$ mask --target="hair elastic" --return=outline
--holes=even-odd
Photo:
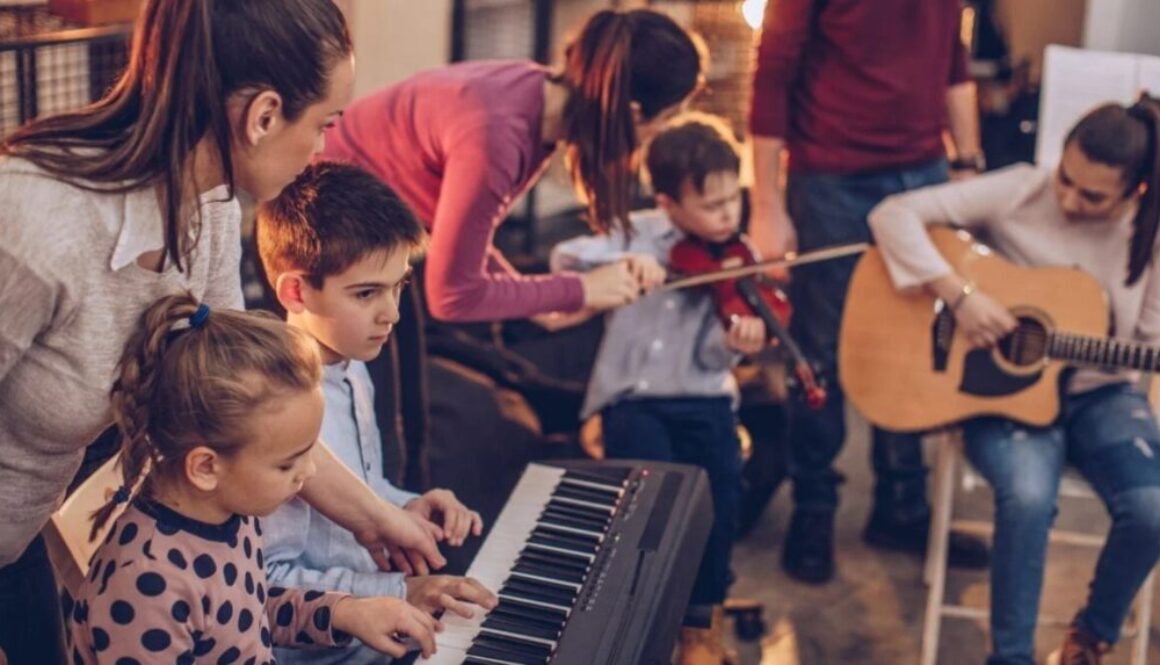
[[[127,502],[130,497],[130,490],[127,485],[123,485],[117,489],[112,500],[114,504],[119,504]]]
[[[197,329],[203,327],[209,316],[210,312],[209,306],[204,303],[201,303],[193,314],[189,318],[190,327]]]

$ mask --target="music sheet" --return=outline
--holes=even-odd
[[[1045,51],[1036,155],[1037,164],[1053,165],[1058,161],[1067,132],[1084,114],[1096,106],[1108,102],[1129,103],[1135,100],[1140,90],[1149,89],[1160,95],[1160,58],[1127,53],[1093,51],[1050,44]]]

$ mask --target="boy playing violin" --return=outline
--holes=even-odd
[[[731,371],[741,354],[757,353],[766,345],[766,325],[756,316],[733,316],[726,330],[707,289],[651,293],[607,315],[605,334],[587,390],[582,416],[602,415],[604,447],[608,457],[682,462],[702,467],[708,473],[714,504],[714,523],[692,594],[690,614],[712,615],[710,629],[683,628],[679,664],[721,664],[724,657],[721,626],[740,491],[741,460],[735,413],[737,387]],[[604,235],[573,239],[554,247],[551,259],[552,270],[584,270],[616,260],[629,259],[647,292],[664,282],[671,249],[689,235],[714,244],[733,241],[738,238],[741,213],[738,149],[723,121],[710,115],[690,114],[655,137],[648,150],[646,164],[659,208],[631,214],[631,238],[617,228]]]

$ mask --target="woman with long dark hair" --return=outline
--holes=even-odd
[[[85,446],[112,422],[109,393],[118,359],[144,308],[161,297],[186,290],[212,308],[240,308],[240,191],[258,200],[271,199],[301,171],[321,147],[323,132],[350,99],[353,75],[352,44],[342,16],[331,0],[148,0],[139,18],[126,70],[106,97],[81,110],[38,120],[9,135],[0,146],[0,470],[0,647],[13,665],[61,663],[59,606],[43,543],[37,536],[80,464]],[[333,457],[319,454],[319,475],[308,484],[303,494],[357,534],[385,566],[386,542],[421,550],[415,560],[441,562],[431,534],[396,513],[350,477]]]
[[[958,326],[975,346],[989,347],[1015,328],[1016,321],[1005,307],[952,270],[924,233],[925,224],[954,224],[985,233],[995,250],[1018,264],[1037,266],[1075,266],[1092,274],[1105,288],[1116,338],[1160,343],[1160,262],[1156,262],[1160,201],[1160,104],[1145,96],[1133,105],[1106,104],[1086,114],[1068,134],[1060,161],[1053,169],[1018,165],[968,180],[889,197],[870,214],[869,222],[897,288],[924,287],[952,308]],[[994,488],[996,513],[991,578],[992,665],[1031,665],[1046,547],[1064,464],[1074,465],[1095,488],[1111,515],[1112,526],[1095,571],[1087,601],[1069,628],[1057,662],[1063,665],[1095,665],[1116,640],[1132,600],[1160,556],[1160,432],[1146,396],[1138,390],[1132,375],[1084,368],[1065,376],[1061,414],[1048,428],[1029,427],[1001,417],[978,418],[963,424],[967,455]]]

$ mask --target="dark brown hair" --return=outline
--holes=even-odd
[[[565,49],[565,64],[559,78],[570,90],[564,111],[563,126],[566,158],[577,193],[588,207],[589,223],[600,232],[619,226],[627,228],[631,191],[636,177],[639,153],[631,103],[636,102],[644,119],[651,119],[690,96],[701,84],[706,58],[703,44],[666,15],[651,10],[640,9],[628,11],[603,10],[593,15]]]
[[[1065,146],[1074,142],[1090,160],[1121,169],[1125,186],[1124,197],[1133,194],[1141,185],[1145,186],[1133,222],[1133,234],[1129,251],[1127,286],[1138,280],[1153,259],[1157,230],[1160,223],[1160,152],[1157,148],[1158,133],[1160,129],[1160,102],[1144,93],[1135,104],[1128,106],[1117,104],[1105,104],[1086,114],[1070,131],[1065,141]]]
[[[702,193],[706,177],[712,173],[728,172],[738,174],[740,167],[740,154],[738,145],[727,124],[722,118],[704,113],[687,113],[677,119],[651,141],[647,149],[646,166],[649,179],[656,193],[662,193],[677,201],[681,199],[681,187],[688,180],[698,193]]]
[[[370,253],[383,250],[390,252],[399,247],[421,248],[426,236],[423,227],[412,212],[396,193],[376,177],[356,166],[334,162],[319,162],[310,166],[275,199],[260,206],[257,213],[256,234],[259,254],[271,287],[281,273],[300,269],[314,288],[321,289],[325,278],[342,272]]]
[[[125,192],[160,183],[165,213],[165,248],[168,258],[180,268],[193,245],[180,242],[182,191],[190,185],[191,158],[200,140],[210,135],[232,198],[234,183],[230,126],[225,106],[232,95],[244,92],[253,95],[268,89],[281,95],[285,119],[294,121],[306,107],[326,97],[332,67],[351,52],[351,39],[342,16],[332,0],[148,0],[137,22],[127,68],[106,96],[83,109],[34,121],[10,134],[0,146],[1,153],[27,159],[56,177],[93,191]]]
[[[320,385],[321,363],[316,342],[267,312],[211,310],[197,326],[191,325],[191,317],[198,312],[199,302],[189,293],[161,298],[145,311],[121,358],[118,377],[111,392],[114,417],[121,434],[122,469],[125,488],[132,489],[144,478],[146,493],[152,478],[172,476],[180,471],[187,453],[197,446],[208,446],[225,455],[239,449],[256,434],[250,426],[252,417],[273,400]],[[95,512],[92,535],[96,534],[112,514],[116,498]]]

